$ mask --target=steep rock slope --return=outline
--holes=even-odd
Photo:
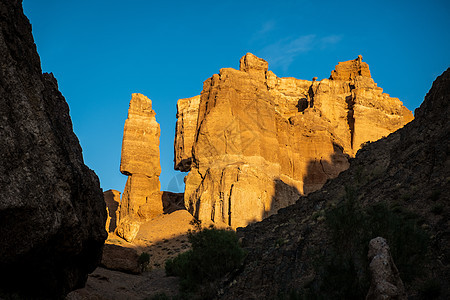
[[[450,229],[449,225],[450,209],[450,124],[448,120],[450,113],[450,68],[436,79],[421,106],[416,111],[416,119],[391,135],[362,148],[351,162],[349,169],[330,181],[320,190],[300,199],[293,205],[283,209],[267,219],[238,230],[242,243],[249,253],[244,265],[224,287],[221,299],[267,299],[314,295],[318,297],[349,299],[351,295],[363,298],[369,289],[365,275],[368,269],[366,242],[380,234],[386,235],[387,240],[396,255],[394,259],[404,281],[407,294],[422,299],[448,299],[450,276]],[[362,248],[360,255],[353,249]],[[352,282],[360,283],[352,286]],[[370,223],[368,219],[376,220]]]
[[[203,221],[212,221],[236,228],[261,219],[292,203],[300,194],[307,194],[320,188],[328,179],[333,178],[348,167],[348,156],[352,157],[364,142],[374,141],[396,130],[414,118],[399,100],[383,93],[370,76],[369,67],[361,58],[338,64],[329,79],[308,81],[291,78],[279,78],[268,69],[268,62],[249,53],[240,59],[240,70],[225,68],[204,82],[203,89],[200,97],[179,100],[177,129],[175,141],[175,168],[184,171],[191,171],[186,178],[185,205],[193,215]]]
[[[78,140],[73,131],[67,103],[59,91],[56,80],[52,74],[42,74],[39,59],[31,32],[31,25],[24,15],[20,0],[0,1],[0,185],[1,189],[0,204],[0,296],[11,293],[28,294],[34,297],[52,298],[61,297],[69,291],[84,285],[89,272],[93,271],[99,262],[106,233],[105,229],[106,211],[97,175],[83,163],[82,150]]]

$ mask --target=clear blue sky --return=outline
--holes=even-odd
[[[131,93],[140,92],[152,99],[157,120],[161,126],[161,185],[163,190],[182,191],[182,173],[173,170],[173,145],[176,117],[176,103],[178,99],[195,96],[202,91],[202,82],[224,67],[238,68],[240,57],[249,52],[267,60],[272,71],[279,77],[293,77],[309,80],[313,77],[328,78],[336,63],[356,58],[359,53],[369,65],[373,78],[386,93],[399,98],[411,111],[419,106],[434,79],[450,65],[450,1],[272,1],[224,1],[78,0],[24,0],[24,9],[33,26],[33,32],[44,72],[53,72],[58,80],[60,89],[69,104],[74,128],[82,146],[85,163],[99,175],[102,188],[123,191],[126,179],[119,171],[122,135]]]

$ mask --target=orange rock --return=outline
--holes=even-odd
[[[320,188],[328,179],[336,177],[340,172],[348,168],[348,156],[353,157],[363,142],[376,140],[398,129],[414,118],[398,99],[382,93],[370,76],[368,65],[362,62],[362,58],[338,64],[330,79],[308,81],[291,78],[279,78],[269,70],[266,61],[248,53],[240,61],[240,70],[225,68],[204,82],[197,110],[192,101],[186,106],[187,99],[181,99],[178,104],[178,118],[175,142],[175,168],[185,171],[191,171],[186,178],[185,203],[189,211],[202,221],[222,222],[234,228],[259,220],[294,202],[302,194],[307,194]],[[189,160],[189,165],[180,163]],[[178,128],[189,128],[183,131]]]
[[[128,117],[125,123],[122,150],[120,171],[128,177],[120,206],[120,218],[118,227],[116,233],[128,241],[132,241],[136,235],[139,229],[139,223],[146,220],[163,213],[163,208],[161,196],[159,176],[161,172],[159,149],[160,127],[155,118],[156,113],[152,109],[152,102],[145,95],[134,93],[132,96],[128,113]]]
[[[196,96],[191,98],[180,99],[177,104],[177,117],[175,141],[176,148],[175,151],[175,169],[185,172],[190,169],[192,156],[192,148],[194,141],[197,125],[198,111],[200,99],[200,96]]]

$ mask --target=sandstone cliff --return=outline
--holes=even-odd
[[[450,158],[450,121],[450,68],[436,79],[421,106],[416,111],[416,119],[387,137],[364,146],[351,161],[350,167],[336,178],[327,182],[322,189],[300,199],[293,205],[282,209],[275,215],[237,231],[248,254],[244,265],[224,282],[220,299],[293,299],[315,298],[336,299],[365,298],[370,288],[369,262],[367,258],[367,244],[369,240],[378,236],[385,237],[390,247],[393,258],[403,281],[406,294],[413,299],[448,299],[450,295],[450,259],[449,221],[450,213]],[[390,278],[388,274],[385,280],[401,288],[398,279]],[[372,274],[372,280],[380,282],[379,274]],[[402,291],[398,296],[405,297]]]
[[[31,32],[31,25],[24,15],[20,0],[0,1],[0,185],[1,189],[0,204],[0,298],[16,297],[49,299],[62,297],[71,290],[84,286],[88,273],[93,271],[99,263],[106,234],[105,228],[106,214],[105,205],[97,176],[83,162],[82,149],[73,131],[67,103],[58,89],[57,82],[52,74],[42,74],[40,62]]]
[[[120,206],[120,218],[117,230],[118,235],[129,241],[133,240],[139,229],[139,222],[144,221],[163,213],[162,194],[160,190],[160,185],[159,176],[161,172],[159,149],[160,127],[155,118],[156,113],[152,109],[152,101],[145,96],[141,94],[134,93],[130,102],[128,117],[125,123],[122,148],[120,171],[128,177]]]
[[[178,100],[177,128],[175,142],[175,168],[184,171],[191,171],[186,178],[185,203],[190,212],[200,220],[226,224],[235,228],[263,218],[290,204],[301,194],[307,194],[320,188],[328,179],[333,178],[348,167],[348,156],[352,157],[364,142],[374,141],[400,128],[414,118],[398,99],[383,93],[370,76],[368,65],[359,57],[355,60],[338,64],[329,79],[308,81],[291,78],[279,78],[269,70],[267,61],[247,53],[240,61],[240,70],[225,68],[204,82],[201,96]]]

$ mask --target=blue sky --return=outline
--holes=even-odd
[[[53,72],[58,80],[60,89],[69,104],[74,128],[83,149],[85,163],[99,175],[102,188],[123,191],[126,179],[119,171],[122,136],[131,93],[140,92],[152,99],[157,120],[161,126],[161,186],[163,190],[183,191],[182,173],[173,170],[173,145],[176,117],[176,103],[178,99],[195,96],[201,92],[203,82],[224,67],[238,68],[240,59],[247,51],[267,60],[272,71],[279,77],[293,77],[309,80],[313,77],[328,78],[336,63],[356,58],[360,53],[369,65],[374,80],[386,93],[399,98],[411,111],[419,106],[434,79],[450,66],[450,1],[228,1],[224,1],[64,0],[23,0],[24,10],[32,25],[34,36],[44,72]]]

